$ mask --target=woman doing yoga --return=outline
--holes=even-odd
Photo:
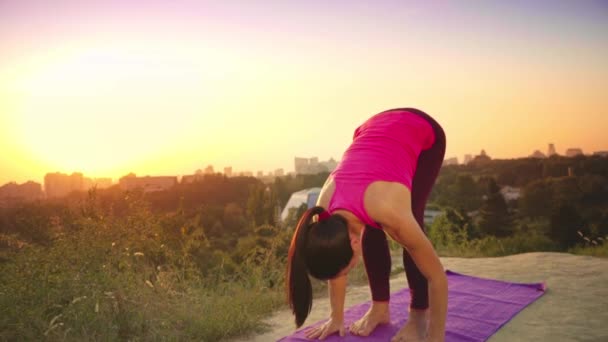
[[[307,338],[322,338],[335,333],[344,334],[344,306],[347,274],[362,255],[371,290],[372,304],[366,314],[350,326],[349,331],[353,335],[368,336],[378,325],[390,323],[389,309],[391,260],[386,233],[403,247],[403,261],[411,296],[408,320],[391,341],[444,341],[447,306],[447,279],[437,254],[425,234],[423,222],[425,205],[444,158],[446,140],[442,127],[426,113],[411,107],[386,111],[373,116],[355,130],[353,140],[343,156],[338,166],[329,176],[321,191],[316,207],[307,210],[299,221],[290,246],[287,273],[287,285],[288,299],[298,327],[303,324],[312,307],[312,290],[309,275],[322,280],[328,280],[331,311],[327,322],[307,332]]]

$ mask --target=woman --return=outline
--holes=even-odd
[[[387,110],[374,116],[355,130],[353,140],[338,166],[330,175],[322,189],[316,207],[307,210],[299,221],[290,246],[287,275],[288,299],[298,327],[303,324],[312,307],[312,289],[308,275],[323,280],[328,280],[331,309],[329,320],[325,324],[307,331],[307,338],[322,338],[335,333],[344,334],[343,317],[347,275],[362,254],[372,295],[372,305],[365,315],[349,327],[353,335],[368,336],[378,325],[390,322],[389,310],[391,258],[385,232],[403,247],[403,261],[411,296],[408,320],[391,341],[444,341],[447,306],[447,279],[439,259],[423,230],[424,207],[443,161],[445,150],[445,135],[440,125],[426,113],[412,108]]]

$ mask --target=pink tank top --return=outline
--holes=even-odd
[[[352,143],[345,152],[338,166],[331,174],[335,183],[335,189],[327,209],[330,213],[338,209],[343,209],[351,212],[365,224],[380,228],[367,214],[364,207],[364,192],[373,181],[386,181],[403,183],[411,192],[412,179],[416,169],[418,157],[421,151],[429,148],[433,145],[435,137],[433,129],[429,122],[420,116],[403,110],[395,110],[377,114],[369,119],[355,130]]]

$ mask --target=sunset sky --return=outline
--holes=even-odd
[[[42,181],[45,172],[83,172],[86,176],[118,178],[132,171],[139,175],[184,175],[211,164],[218,170],[230,165],[237,171],[293,170],[293,156],[340,159],[356,127],[372,114],[395,107],[416,107],[434,116],[444,126],[448,141],[446,157],[463,158],[464,153],[477,154],[483,147],[492,158],[528,157],[535,149],[545,150],[552,141],[561,155],[570,147],[581,147],[585,153],[608,149],[608,1],[294,1],[54,1],[0,0],[0,185],[10,181]]]

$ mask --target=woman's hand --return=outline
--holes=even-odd
[[[337,332],[339,332],[340,337],[345,335],[345,329],[343,320],[331,318],[326,322],[319,326],[311,328],[310,330],[306,332],[306,338],[323,340],[327,337]]]

